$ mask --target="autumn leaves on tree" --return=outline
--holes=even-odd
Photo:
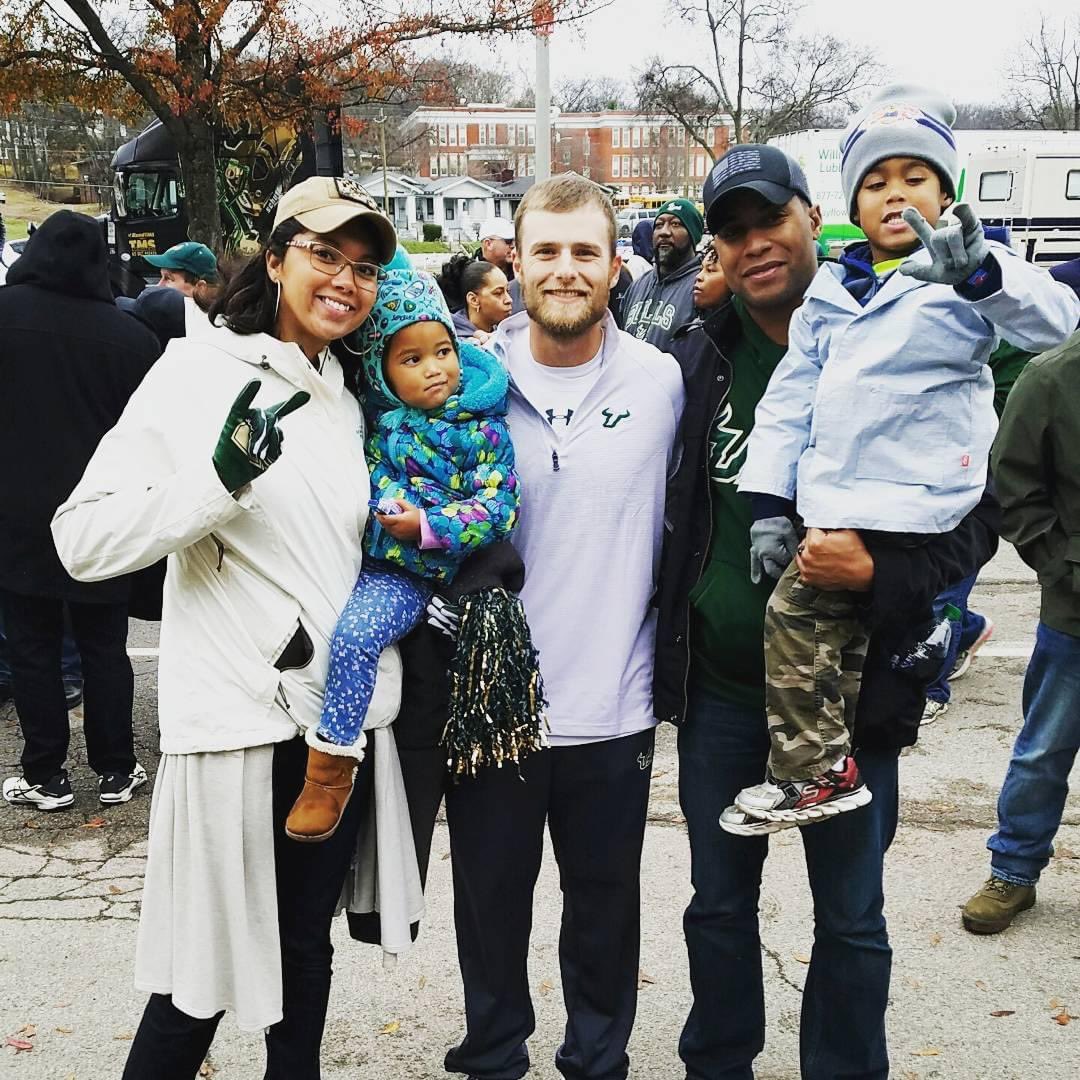
[[[394,92],[413,68],[409,51],[416,43],[445,34],[501,34],[533,28],[538,18],[562,22],[578,18],[589,11],[589,0],[567,0],[538,6],[534,0],[441,0],[401,3],[393,10],[384,5],[309,4],[300,0],[128,0],[93,4],[86,0],[5,0],[0,39],[0,111],[15,111],[28,99],[52,103],[66,101],[135,121],[150,111],[160,119],[177,147],[185,189],[192,238],[220,248],[215,159],[216,133],[245,125],[265,126],[284,122],[306,127],[314,110],[380,100]]]

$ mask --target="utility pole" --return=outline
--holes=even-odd
[[[551,177],[551,121],[550,98],[550,39],[553,29],[553,11],[550,3],[541,0],[533,7],[534,31],[536,42],[536,65],[535,88],[536,110],[535,177],[537,184]]]
[[[691,186],[691,163],[692,133],[684,128],[683,130],[686,147],[685,152],[684,193],[684,197],[689,198]]]
[[[385,129],[386,115],[381,109],[379,116],[375,121],[379,128],[380,142],[380,149],[383,177],[383,210],[387,217],[391,217],[389,207],[388,180],[387,159]]]

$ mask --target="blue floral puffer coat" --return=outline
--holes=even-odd
[[[430,527],[442,546],[421,551],[417,545],[397,541],[371,517],[365,539],[365,549],[369,555],[438,582],[451,582],[461,562],[474,550],[507,538],[517,521],[520,490],[506,419],[508,380],[505,370],[493,355],[471,343],[458,341],[441,292],[430,275],[409,271],[389,272],[380,285],[377,303],[362,329],[365,404],[372,421],[366,449],[374,498],[400,498],[424,509]],[[457,391],[438,409],[424,410],[404,404],[387,385],[381,363],[389,338],[401,328],[427,319],[443,322],[458,351],[462,377]]]

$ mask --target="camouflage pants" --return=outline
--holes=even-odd
[[[768,603],[765,619],[766,706],[771,747],[769,770],[778,779],[803,780],[817,775],[850,752],[850,730],[853,722],[869,635],[858,616],[857,594],[847,591],[825,591],[803,584],[794,559],[781,577]]]

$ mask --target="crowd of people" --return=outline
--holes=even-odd
[[[1080,632],[1075,576],[1077,412],[1068,389],[1080,356],[1080,299],[1065,269],[1047,275],[992,238],[956,198],[959,170],[949,102],[918,86],[889,86],[852,119],[842,141],[842,179],[851,219],[866,236],[833,261],[820,253],[821,214],[799,164],[776,147],[737,144],[714,164],[697,202],[674,197],[635,229],[627,266],[617,255],[614,210],[600,187],[570,173],[532,186],[511,222],[485,222],[478,253],[449,259],[436,280],[409,267],[389,221],[355,183],[313,176],[283,195],[263,250],[228,269],[192,241],[155,257],[162,283],[118,306],[109,290],[104,241],[92,220],[61,210],[38,229],[0,291],[4,393],[0,429],[0,592],[7,651],[0,692],[13,696],[25,743],[20,774],[3,782],[7,803],[48,811],[71,807],[67,710],[82,693],[88,758],[102,804],[128,801],[149,778],[134,756],[127,616],[160,617],[159,740],[134,978],[149,998],[128,1058],[124,1080],[193,1080],[228,1009],[244,1030],[265,1030],[268,1079],[317,1080],[331,981],[331,919],[344,907],[352,935],[397,956],[417,938],[436,812],[445,800],[465,1027],[444,1068],[476,1080],[516,1080],[526,1074],[535,1020],[527,974],[534,894],[548,830],[563,890],[559,958],[568,1024],[554,1066],[568,1080],[625,1079],[637,1003],[641,860],[657,724],[678,726],[679,796],[689,835],[693,895],[683,921],[693,1002],[677,1045],[687,1080],[749,1079],[767,1033],[757,905],[770,833],[800,827],[813,903],[814,945],[801,1006],[800,1053],[804,1080],[885,1079],[891,951],[884,914],[883,863],[898,826],[899,754],[942,709],[993,625],[965,605],[976,577],[1004,535],[1039,574],[1043,611],[1023,693],[1024,722],[1002,790],[988,880],[962,909],[965,928],[995,934],[1031,905],[1061,817],[1080,734],[1074,695]]]

